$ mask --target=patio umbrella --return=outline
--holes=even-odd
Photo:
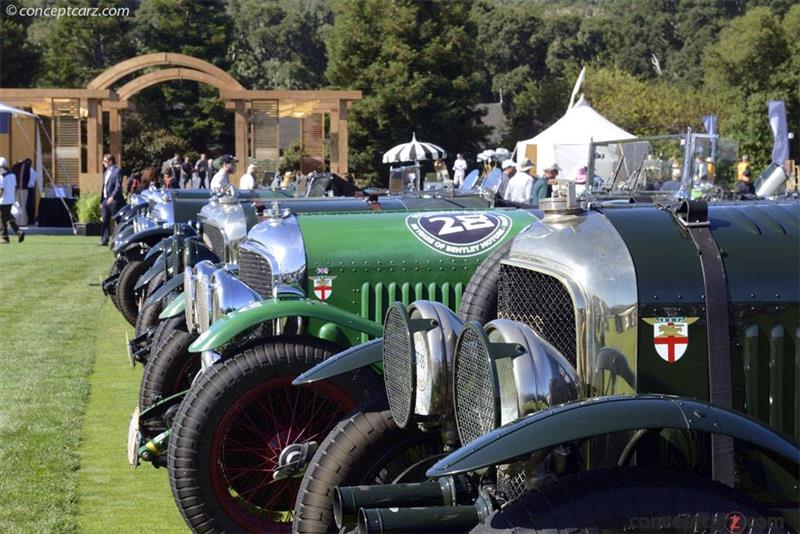
[[[383,155],[383,163],[416,162],[429,159],[438,159],[446,157],[446,153],[444,149],[432,143],[421,142],[416,140],[415,133],[412,133],[412,140],[411,142],[398,145],[392,148]]]
[[[412,132],[412,140],[411,142],[398,145],[392,148],[383,155],[383,163],[388,163],[413,162],[416,168],[416,174],[417,182],[416,186],[418,190],[421,188],[421,179],[419,165],[419,161],[430,159],[438,159],[446,157],[446,152],[436,144],[417,141],[414,132]]]

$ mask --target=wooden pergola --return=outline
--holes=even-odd
[[[147,87],[171,80],[191,80],[216,88],[226,108],[235,113],[235,154],[240,162],[263,162],[267,165],[277,165],[280,145],[280,117],[291,117],[301,120],[300,137],[303,153],[300,171],[324,170],[325,114],[329,117],[328,138],[330,145],[330,171],[342,174],[348,172],[348,110],[351,103],[361,98],[361,91],[312,90],[248,90],[226,72],[198,58],[176,53],[151,53],[120,62],[99,75],[83,88],[76,89],[54,88],[0,88],[0,101],[18,107],[26,107],[51,118],[53,144],[49,166],[56,181],[60,183],[77,183],[79,174],[82,182],[99,183],[103,152],[109,152],[122,162],[122,124],[125,111],[136,110],[131,98]],[[107,118],[109,146],[103,146],[104,114]],[[85,118],[86,155],[84,163],[81,148]],[[147,71],[133,79],[125,80],[139,71]]]

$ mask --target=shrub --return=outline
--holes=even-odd
[[[100,196],[97,192],[92,194],[84,194],[79,197],[76,204],[77,213],[79,222],[84,223],[99,222],[101,219],[100,200]]]

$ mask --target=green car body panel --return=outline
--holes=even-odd
[[[294,304],[296,312],[315,312],[307,315],[292,313],[281,314],[278,301],[268,299],[241,313],[235,312],[211,325],[189,349],[194,352],[215,349],[245,333],[256,325],[258,316],[268,319],[298,315],[309,318],[307,332],[311,335],[350,346],[381,335],[383,316],[389,305],[396,301],[410,302],[420,298],[436,300],[456,310],[471,275],[484,258],[498,246],[512,238],[536,219],[530,211],[509,209],[458,211],[388,212],[379,214],[333,213],[297,216],[297,221],[304,241],[306,272],[301,284],[307,303],[325,303],[318,307]],[[452,231],[460,225],[481,225],[482,218],[490,217],[494,229],[478,243],[458,247],[432,238],[417,226],[422,219]]]
[[[183,292],[180,292],[169,302],[159,315],[159,319],[164,320],[183,314],[185,309],[185,300]]]
[[[437,477],[473,471],[501,463],[508,463],[531,452],[555,446],[568,441],[584,440],[596,436],[642,429],[676,429],[728,435],[757,445],[791,461],[797,461],[797,444],[760,422],[737,412],[718,408],[708,403],[686,398],[655,395],[621,396],[595,398],[566,404],[538,412],[514,424],[499,428],[475,440],[471,446],[460,449],[436,464],[426,472],[428,477]]]
[[[591,210],[549,211],[516,238],[501,266],[498,299],[498,321],[486,328],[513,333],[512,325],[522,323],[553,346],[563,364],[575,368],[577,396],[556,406],[530,401],[533,390],[543,400],[573,382],[563,374],[551,374],[544,392],[527,371],[525,351],[511,358],[523,358],[506,374],[496,362],[508,357],[498,346],[463,352],[470,361],[490,370],[489,392],[480,391],[488,407],[459,411],[460,398],[467,404],[474,380],[459,381],[455,371],[452,384],[462,448],[443,458],[426,474],[433,478],[512,464],[511,471],[543,468],[540,456],[532,453],[560,446],[575,453],[581,470],[614,468],[636,448],[636,464],[694,470],[730,485],[762,503],[779,508],[800,500],[798,480],[800,421],[800,201],[696,204],[708,216],[689,221],[678,206],[594,206]],[[485,433],[462,434],[459,427],[487,414],[480,424]],[[712,401],[712,389],[729,385],[730,406],[718,392],[719,403]],[[482,376],[482,367],[472,367],[467,377]],[[715,298],[713,282],[726,282]],[[456,350],[454,368],[458,369],[460,354]],[[552,312],[547,321],[535,320]],[[544,348],[532,344],[532,353]],[[567,296],[557,302],[553,295]],[[729,353],[730,361],[719,359]]]

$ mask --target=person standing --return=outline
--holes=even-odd
[[[528,204],[531,202],[534,179],[528,172],[534,167],[529,159],[526,159],[516,166],[516,171],[509,181],[504,196],[504,200],[520,204]]]
[[[200,155],[200,159],[195,163],[195,169],[198,175],[199,179],[199,188],[204,189],[206,188],[206,180],[209,170],[209,162],[205,153]]]
[[[734,189],[735,197],[740,200],[753,199],[755,198],[755,189],[754,185],[751,181],[751,172],[749,168],[746,168],[741,177],[737,182]]]
[[[502,172],[501,181],[496,192],[499,197],[505,199],[506,197],[506,192],[509,182],[515,173],[516,169],[513,159],[507,159],[501,163]]]
[[[173,157],[169,162],[171,173],[172,181],[176,183],[170,187],[176,188],[180,188],[180,180],[182,168],[183,161],[181,155],[176,152]]]
[[[16,200],[16,191],[17,179],[15,174],[9,170],[7,161],[4,157],[0,157],[0,225],[2,228],[2,244],[9,244],[8,229],[6,228],[10,225],[18,237],[20,243],[24,241],[25,233],[21,231],[11,212],[12,206]]]
[[[28,184],[30,177],[30,159],[25,159],[16,164],[12,170],[17,177],[16,192],[17,201],[19,208],[19,212],[16,218],[16,222],[23,227],[29,224],[27,212],[28,194]]]
[[[531,204],[538,207],[540,199],[549,198],[552,194],[552,187],[557,183],[557,179],[560,169],[557,164],[553,164],[543,170],[544,176],[537,179],[533,187]]]
[[[181,187],[185,189],[192,189],[192,180],[193,166],[188,156],[183,158],[182,157],[181,170]]]
[[[28,158],[25,160],[29,170],[29,177],[27,185],[27,189],[28,193],[25,208],[28,218],[29,224],[33,223],[35,218],[35,192],[38,177],[36,171],[32,166],[32,160]]]
[[[467,163],[462,154],[458,153],[455,160],[453,168],[454,174],[454,187],[459,188],[463,182],[466,174],[467,167]]]
[[[750,166],[749,159],[747,155],[743,155],[740,162],[737,165],[737,181],[742,182],[746,171],[749,173],[748,177],[748,181],[751,176],[752,172]]]
[[[105,169],[102,188],[101,201],[102,225],[101,245],[107,245],[111,231],[111,222],[114,214],[121,207],[124,202],[124,197],[121,170],[116,166],[114,155],[109,154],[105,154],[103,158],[103,164]]]
[[[240,177],[239,182],[239,190],[251,190],[255,188],[255,179],[253,175],[256,171],[256,167],[254,164],[250,164],[247,168],[247,172]]]
[[[235,163],[239,160],[231,155],[223,155],[220,159],[220,169],[213,177],[210,183],[210,189],[217,189],[229,185],[230,183],[229,175],[235,171]]]

